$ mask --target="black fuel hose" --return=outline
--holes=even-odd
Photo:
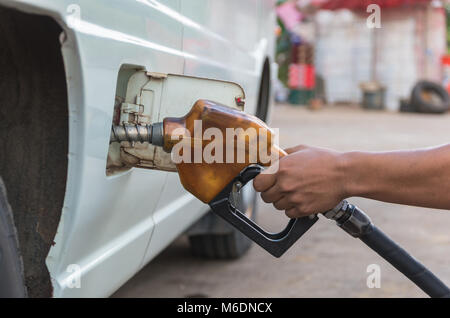
[[[363,242],[387,261],[393,266],[407,277],[426,293],[431,297],[435,298],[450,297],[450,289],[437,277],[423,265],[400,246],[393,241],[373,224],[371,226],[359,239]]]
[[[375,226],[364,212],[357,207],[344,201],[334,209],[324,214],[327,218],[335,220],[338,226],[354,237],[358,238],[387,261],[399,271],[407,277],[428,295],[434,298],[450,298],[450,290],[444,283],[417,260]]]

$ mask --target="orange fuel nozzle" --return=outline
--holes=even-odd
[[[145,126],[135,125],[112,126],[111,141],[123,141],[148,142],[156,146],[160,146],[167,152],[171,152],[178,171],[181,182],[186,189],[202,201],[208,203],[230,182],[246,167],[252,164],[267,166],[287,154],[273,142],[274,133],[265,123],[254,116],[245,113],[241,111],[206,100],[198,100],[187,115],[179,118],[165,118],[163,122]]]

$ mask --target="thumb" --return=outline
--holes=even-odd
[[[297,152],[309,148],[308,146],[304,145],[297,145],[297,146],[285,149],[285,151],[289,154]]]

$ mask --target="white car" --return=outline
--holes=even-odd
[[[245,97],[245,111],[267,120],[270,110],[270,80],[277,73],[274,58],[275,0],[0,0],[0,282],[0,295],[15,297],[105,297],[114,292],[182,233],[189,235],[193,254],[206,257],[237,258],[249,248],[250,243],[239,233],[210,213],[208,207],[183,189],[176,173],[152,169],[154,158],[146,159],[145,154],[136,155],[145,169],[131,168],[121,164],[122,146],[109,146],[111,125],[116,120],[152,122],[164,116],[179,116],[188,112],[196,98],[208,98],[233,104],[233,94],[239,95],[239,105]],[[255,193],[248,189],[243,200],[247,210],[253,213]]]

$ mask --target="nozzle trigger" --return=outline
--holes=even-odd
[[[278,233],[270,233],[266,231],[250,219],[230,202],[230,197],[236,189],[236,184],[240,184],[242,187],[257,176],[264,169],[258,165],[251,165],[246,168],[231,182],[209,203],[212,211],[224,219],[240,231],[250,239],[259,245],[275,257],[279,257],[285,253],[303,234],[307,232],[312,225],[318,220],[317,216],[294,219],[290,220],[285,229]]]

